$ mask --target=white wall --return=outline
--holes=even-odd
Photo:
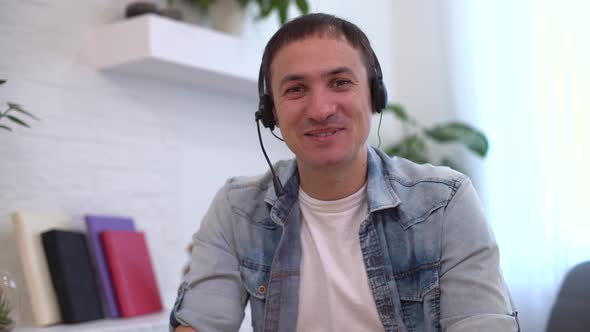
[[[446,35],[444,18],[442,14],[443,2],[428,0],[416,0],[412,1],[394,0],[393,5],[394,60],[393,69],[393,92],[395,100],[405,105],[411,113],[426,125],[449,119],[453,115],[449,86],[449,79],[446,52]]]
[[[539,145],[539,120],[536,112],[534,63],[536,56],[533,44],[532,2],[522,1],[418,0],[414,1],[394,0],[394,74],[396,97],[425,124],[451,119],[464,120],[483,130],[490,140],[490,152],[485,161],[458,150],[478,191],[500,247],[502,268],[519,311],[522,328],[528,331],[543,331],[561,274],[557,275],[550,262],[541,263],[558,252],[552,244],[551,235],[557,228],[543,223],[551,206],[541,204],[540,198],[547,182],[542,180],[540,164],[543,146]]]
[[[459,0],[447,3],[444,14],[448,23],[448,48],[452,77],[450,81],[457,110],[460,114],[482,128],[488,135],[491,143],[489,156],[478,172],[483,184],[481,192],[484,198],[490,222],[494,228],[501,252],[501,261],[505,276],[519,312],[522,329],[528,331],[543,331],[554,297],[551,290],[557,282],[551,277],[537,269],[531,263],[551,256],[549,243],[533,235],[542,225],[544,210],[540,205],[540,196],[544,188],[540,181],[539,148],[538,118],[535,114],[534,81],[533,67],[535,56],[533,47],[531,13],[528,2],[500,1],[481,3]],[[536,241],[543,241],[545,245],[533,251],[526,250]]]
[[[478,163],[475,174],[482,185],[480,190],[501,251],[501,265],[520,314],[521,328],[526,331],[544,331],[555,299],[565,275],[576,264],[590,259],[590,246],[585,235],[589,231],[585,199],[589,181],[585,175],[589,156],[587,147],[590,142],[587,127],[588,122],[590,62],[589,58],[590,42],[587,38],[589,3],[584,1],[519,1],[503,0],[489,1],[447,0],[442,8],[449,73],[449,85],[454,107],[459,116],[482,128],[488,134],[491,144],[489,155],[485,163]]]
[[[410,115],[426,127],[433,125],[455,120],[470,121],[469,117],[458,112],[452,84],[453,75],[448,50],[449,29],[445,14],[448,1],[426,0],[391,0],[393,13],[391,25],[393,42],[391,73],[390,100],[402,104]],[[480,190],[484,185],[476,175],[483,162],[477,158],[469,155],[465,149],[457,144],[443,146],[429,143],[430,152],[435,163],[441,156],[452,156],[454,161],[465,169],[472,178],[476,189]],[[412,128],[405,128],[389,114],[384,119],[382,134],[388,143],[398,137],[400,133],[405,133]]]
[[[0,270],[12,270],[23,286],[23,277],[12,234],[10,214],[17,210],[65,211],[82,226],[82,215],[89,213],[133,216],[138,227],[146,232],[163,298],[167,307],[173,303],[182,267],[187,259],[184,250],[215,192],[227,177],[238,174],[251,175],[266,171],[266,164],[258,146],[253,113],[257,105],[256,92],[249,99],[133,76],[98,72],[85,62],[85,39],[87,34],[103,24],[120,20],[127,1],[28,0],[4,2],[0,14],[0,77],[9,81],[0,88],[0,100],[19,102],[43,120],[29,130],[18,128],[12,134],[0,130]],[[392,69],[391,3],[385,0],[376,1],[372,7],[334,0],[310,2],[312,10],[333,13],[349,18],[363,28],[373,42],[387,77]],[[247,25],[243,38],[261,49],[278,24],[272,20]],[[289,150],[269,134],[264,134],[267,149],[272,160],[290,157]],[[25,321],[31,321],[30,305],[26,299],[23,307]]]

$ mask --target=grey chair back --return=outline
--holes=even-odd
[[[547,327],[547,332],[586,332],[590,331],[590,262],[585,262],[577,265],[569,271],[565,278],[551,312]]]

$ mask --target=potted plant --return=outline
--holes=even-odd
[[[7,108],[3,110],[0,108],[0,128],[5,130],[12,131],[12,128],[8,125],[10,121],[11,123],[30,128],[29,124],[24,121],[16,115],[29,117],[36,120],[40,120],[37,117],[23,109],[23,107],[19,104],[11,102],[6,102]],[[0,85],[5,84],[6,80],[0,79]]]
[[[437,160],[432,160],[429,151],[429,145],[438,145],[452,143],[458,143],[463,145],[472,153],[482,158],[486,157],[489,147],[488,140],[484,133],[465,123],[456,121],[435,125],[429,128],[425,127],[412,117],[410,117],[403,106],[395,103],[391,103],[386,106],[382,112],[387,113],[392,113],[397,119],[401,121],[404,128],[405,135],[397,142],[384,148],[384,151],[391,156],[399,156],[413,161],[417,163],[430,163],[436,165],[448,166],[459,171],[463,171],[461,166],[450,157],[444,156]]]
[[[309,5],[307,0],[265,0],[237,0],[243,8],[250,2],[254,2],[258,5],[259,11],[258,18],[265,18],[275,11],[278,12],[279,21],[281,25],[285,24],[288,20],[288,9],[291,3],[295,2],[297,8],[301,14],[307,14],[309,11]]]
[[[12,309],[6,295],[4,293],[2,288],[0,288],[0,332],[8,332],[13,330],[14,326],[14,322],[11,317],[11,313]]]
[[[255,19],[261,19],[266,18],[277,11],[280,24],[286,23],[288,19],[288,8],[294,2],[300,13],[305,14],[309,13],[309,5],[307,0],[182,0],[185,2],[198,9],[201,15],[206,15],[210,16],[213,29],[234,34],[239,34],[242,29],[245,16],[244,11],[248,4],[253,3],[258,7],[258,14]],[[175,0],[167,0],[168,9],[175,7]]]

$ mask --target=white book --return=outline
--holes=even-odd
[[[67,230],[72,229],[73,223],[68,215],[56,213],[45,213],[27,212],[19,211],[12,215],[13,224],[18,245],[19,253],[32,308],[35,324],[39,326],[45,326],[61,322],[61,315],[55,291],[52,282],[41,238],[42,233],[51,229],[62,229]]]

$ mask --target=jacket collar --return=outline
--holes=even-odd
[[[296,204],[298,200],[299,180],[296,159],[285,161],[281,161],[275,165],[275,169],[282,184],[284,189],[284,195],[278,198],[271,180],[265,195],[265,200],[271,207],[270,218],[276,223],[282,226],[284,223],[291,210]]]
[[[402,202],[394,190],[391,181],[389,164],[390,157],[383,152],[367,145],[368,153],[367,171],[368,175],[367,186],[367,196],[368,212],[371,213],[378,210],[396,207]],[[299,179],[296,160],[292,159],[293,160],[278,162],[275,168],[284,187],[284,195],[278,198],[271,184],[267,190],[265,197],[265,201],[272,207],[270,215],[273,221],[282,226],[292,209],[298,201]]]
[[[368,147],[368,173],[367,194],[368,212],[371,213],[378,210],[396,207],[401,203],[401,200],[395,192],[391,180],[391,158],[382,151],[369,146]]]

